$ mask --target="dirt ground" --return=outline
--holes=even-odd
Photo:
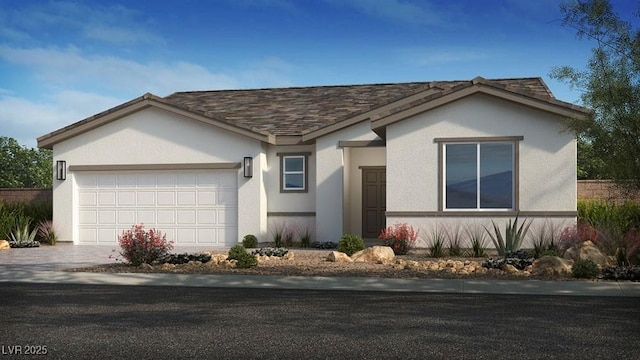
[[[327,257],[332,250],[307,250],[293,249],[290,256],[286,257],[259,258],[259,265],[253,268],[245,269],[235,268],[233,264],[223,260],[227,254],[222,252],[208,252],[215,258],[209,263],[192,262],[188,264],[178,265],[167,264],[150,266],[151,265],[134,266],[120,262],[84,268],[79,268],[68,270],[76,272],[102,272],[125,273],[137,272],[150,273],[225,274],[260,275],[295,276],[329,276],[360,277],[401,278],[461,278],[484,279],[542,279],[527,272],[512,273],[493,269],[485,269],[481,267],[482,258],[444,258],[438,259],[427,257],[424,253],[416,252],[407,255],[397,256],[394,261],[385,263],[363,262],[340,263],[327,261]]]

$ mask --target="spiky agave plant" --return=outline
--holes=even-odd
[[[505,256],[506,253],[519,250],[526,236],[532,221],[527,222],[526,218],[519,227],[518,225],[518,214],[513,221],[510,218],[506,225],[504,237],[497,224],[492,219],[493,233],[485,225],[485,229],[493,242],[500,256]]]

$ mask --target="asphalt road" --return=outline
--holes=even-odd
[[[550,296],[484,295],[287,290],[65,285],[0,283],[0,358],[30,358],[24,352],[47,349],[43,358],[86,359],[249,359],[389,359],[528,359],[532,358],[593,359],[638,359],[640,355],[640,305],[638,298]],[[7,355],[19,351],[22,355]]]

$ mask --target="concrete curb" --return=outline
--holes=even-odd
[[[177,286],[200,287],[236,288],[285,289],[373,291],[406,292],[477,294],[563,295],[570,296],[607,296],[640,297],[640,283],[624,282],[571,281],[511,280],[507,281],[493,280],[437,279],[399,279],[377,278],[337,277],[271,276],[236,275],[163,274],[151,273],[88,273],[53,271],[24,271],[8,271],[0,274],[0,282],[75,284],[98,285],[151,286]]]

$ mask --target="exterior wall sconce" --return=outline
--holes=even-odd
[[[253,158],[251,157],[244,157],[243,162],[244,177],[247,178],[252,178],[253,174]]]
[[[62,160],[58,160],[57,162],[56,160],[56,179],[59,180],[66,180],[66,161]]]

